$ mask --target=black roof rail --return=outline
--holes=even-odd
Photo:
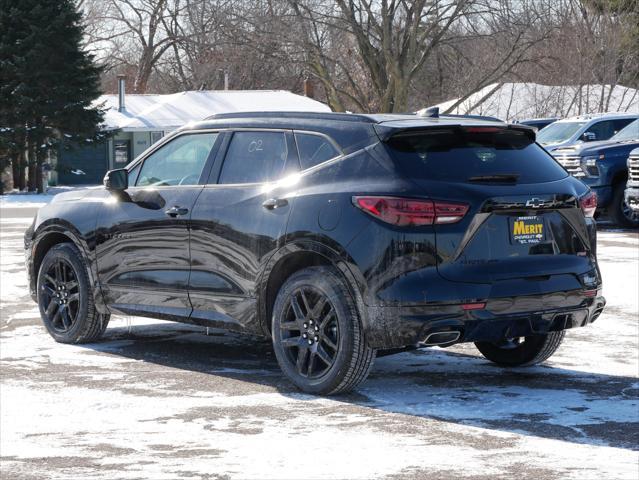
[[[205,118],[205,120],[234,119],[259,118],[268,118],[272,117],[283,118],[314,119],[336,120],[345,121],[358,122],[375,123],[375,120],[368,116],[358,114],[335,112],[314,112],[302,111],[298,112],[294,111],[261,111],[257,112],[245,112],[225,113],[215,114]]]

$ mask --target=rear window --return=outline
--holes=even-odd
[[[534,183],[554,181],[566,177],[567,173],[543,148],[533,142],[524,132],[502,129],[492,129],[484,132],[459,129],[443,129],[425,132],[405,133],[391,137],[387,143],[387,148],[401,172],[406,176],[412,178],[456,182],[468,182],[477,181],[478,177],[513,177],[515,183]]]

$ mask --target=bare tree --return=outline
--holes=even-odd
[[[573,103],[578,111],[606,110],[611,104],[615,86],[623,82],[637,83],[639,79],[636,14],[629,6],[634,0],[218,0],[77,0],[85,13],[87,45],[106,66],[105,85],[112,90],[115,85],[114,71],[127,73],[134,79],[133,92],[169,92],[186,89],[222,89],[226,73],[232,88],[281,88],[299,92],[306,77],[318,83],[318,96],[334,110],[403,112],[455,98],[448,110],[481,109],[490,95],[473,102],[467,101],[474,92],[507,82],[534,82],[547,85],[574,85],[580,88],[552,90],[552,99],[539,99],[541,111],[558,110],[552,105]],[[605,88],[589,86],[603,84]]]

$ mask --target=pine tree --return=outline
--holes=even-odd
[[[41,166],[50,150],[55,150],[61,139],[81,141],[95,141],[101,138],[99,127],[104,114],[101,109],[92,106],[92,102],[100,95],[99,84],[100,68],[95,65],[93,56],[82,49],[83,29],[81,25],[81,17],[72,0],[0,0],[0,153],[9,151],[12,161],[19,152],[29,151],[30,189],[41,188]]]

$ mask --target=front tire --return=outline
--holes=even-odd
[[[639,227],[639,212],[634,211],[626,204],[624,196],[625,188],[625,182],[620,182],[614,186],[612,202],[609,208],[609,215],[612,222],[619,226],[629,228],[635,228]]]
[[[80,252],[75,245],[68,243],[63,243],[54,246],[47,252],[40,267],[37,280],[37,296],[40,313],[45,327],[49,333],[58,343],[87,343],[95,341],[101,337],[107,326],[110,316],[102,314],[96,311],[86,266]]]
[[[282,371],[290,381],[303,391],[314,394],[331,395],[348,392],[365,380],[369,373],[375,357],[375,350],[369,347],[364,339],[359,316],[355,303],[341,275],[332,267],[313,267],[298,271],[286,280],[278,293],[273,310],[272,323],[272,335],[275,354]]]
[[[508,339],[498,343],[488,342],[475,342],[475,345],[485,358],[501,366],[507,367],[530,366],[543,362],[553,355],[559,347],[565,335],[565,330],[555,332],[549,332],[548,334],[536,335],[514,339]]]

